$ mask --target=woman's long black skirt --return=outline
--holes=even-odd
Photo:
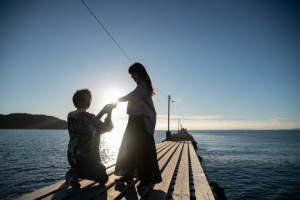
[[[137,178],[142,181],[148,183],[160,183],[162,180],[158,164],[157,157],[156,149],[153,135],[147,132],[145,123],[141,115],[130,115],[129,119],[122,141],[117,160],[114,174],[118,176],[125,176]]]

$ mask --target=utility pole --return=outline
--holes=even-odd
[[[170,109],[170,95],[168,95],[168,132],[169,130],[169,123]]]
[[[179,123],[180,119],[178,119],[178,134],[179,132]]]
[[[169,94],[168,96],[168,131],[166,131],[166,140],[171,140],[171,131],[169,129],[169,124],[170,110],[170,104],[171,98]]]

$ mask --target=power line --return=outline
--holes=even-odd
[[[110,34],[101,23],[89,8],[85,3],[83,0],[81,0],[86,7],[98,22],[110,37],[120,49],[124,54],[131,62],[132,64],[133,62],[131,60],[123,50],[114,39]]]
[[[160,91],[154,86],[155,90],[156,90],[160,93],[167,98],[169,98],[167,96]]]
[[[127,55],[124,51],[118,44],[106,29],[102,24],[93,13],[85,3],[83,0],[81,0],[82,2],[94,17],[106,32],[114,42],[124,54],[130,61],[132,63],[133,63],[132,61]],[[156,90],[160,93],[167,98],[168,98],[167,95],[164,94],[154,86],[155,90]]]
[[[133,63],[132,61],[127,55],[124,51],[114,39],[110,34],[105,28],[102,24],[93,13],[85,3],[83,0],[81,0],[82,2],[94,17],[102,27],[105,31],[110,37],[119,48],[130,61],[132,63]],[[169,96],[169,97],[168,97],[159,90],[154,86],[155,89],[164,96],[164,97],[169,98],[169,105],[170,103],[170,99],[173,103],[174,102],[170,97],[170,94]],[[169,130],[169,120],[168,122],[168,132]],[[174,115],[174,111],[172,106],[171,108],[173,112]],[[168,117],[169,115],[169,110],[168,112]]]

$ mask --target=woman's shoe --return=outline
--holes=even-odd
[[[123,176],[124,177],[118,178],[120,179],[115,179],[115,182],[118,183],[123,184],[125,182],[129,183],[133,183],[133,178],[131,178]]]
[[[137,187],[137,188],[141,189],[145,189],[152,184],[150,183],[143,182],[141,181]]]

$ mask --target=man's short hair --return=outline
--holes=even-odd
[[[89,95],[92,100],[92,95],[90,90],[86,89],[80,89],[82,90],[77,90],[73,96],[73,103],[76,108],[78,107],[77,102],[77,101],[81,101],[84,100],[84,96],[87,94]]]

